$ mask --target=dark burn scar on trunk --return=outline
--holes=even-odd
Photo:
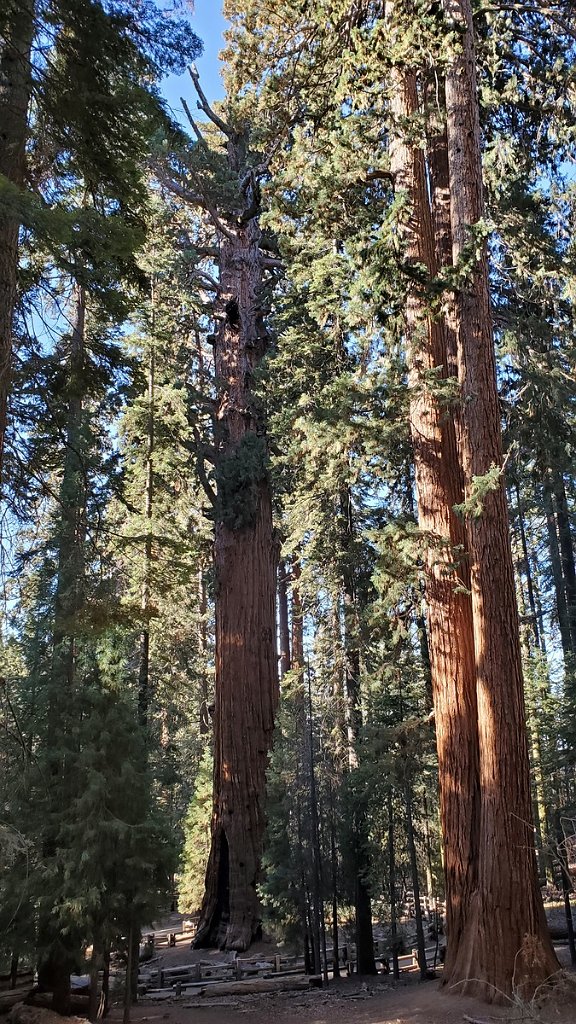
[[[227,302],[225,307],[226,319],[228,324],[232,330],[239,330],[240,326],[240,313],[237,298],[234,297]]]

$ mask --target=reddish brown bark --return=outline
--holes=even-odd
[[[3,16],[4,31],[0,40],[0,481],[2,476],[7,415],[7,404],[10,385],[13,319],[17,296],[19,215],[17,194],[24,184],[25,168],[25,148],[27,133],[27,114],[31,88],[30,51],[34,25],[34,0],[8,0],[7,9]]]
[[[257,891],[265,825],[265,773],[271,744],[278,693],[275,604],[277,550],[272,527],[271,499],[266,466],[265,427],[251,388],[254,368],[265,352],[267,341],[258,300],[264,279],[259,243],[257,185],[244,163],[244,140],[230,132],[228,147],[230,170],[239,175],[245,209],[221,239],[219,314],[222,322],[215,341],[215,368],[219,389],[218,424],[218,496],[214,548],[216,587],[216,667],[214,727],[214,804],[211,847],[196,945],[245,950],[260,932],[261,922]]]
[[[454,506],[463,499],[463,480],[457,452],[454,419],[435,395],[430,373],[441,379],[450,373],[447,324],[431,316],[426,288],[412,286],[407,294],[406,329],[410,391],[410,423],[414,454],[419,527],[427,534],[425,568],[428,633],[436,725],[446,884],[447,936],[446,977],[450,975],[465,922],[467,907],[475,886],[479,815],[478,758],[476,730],[476,704],[472,612],[468,594],[469,576],[463,524],[454,513]],[[402,227],[406,261],[423,265],[431,278],[437,271],[437,251],[443,245],[440,233],[436,239],[427,186],[424,149],[404,142],[406,123],[418,113],[416,73],[403,71],[395,73],[393,109],[398,126],[391,143],[391,164],[395,179],[395,192],[407,196],[407,215]],[[442,199],[441,146],[429,173]],[[442,203],[436,201],[436,224],[442,220]]]
[[[451,981],[460,991],[498,1000],[509,994],[514,986],[527,994],[559,968],[547,931],[538,884],[533,834],[528,755],[517,611],[503,475],[484,497],[480,514],[466,516],[470,562],[477,686],[480,784],[482,797],[477,890],[473,897],[451,974]],[[462,405],[461,460],[464,470],[466,499],[474,493],[474,479],[502,466],[501,434],[485,245],[479,247],[482,252],[454,297],[458,369]],[[445,14],[461,28],[461,47],[446,76],[447,135],[454,265],[458,264],[471,237],[471,230],[483,217],[481,152],[471,4],[468,0],[444,0]]]

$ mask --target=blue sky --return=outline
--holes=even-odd
[[[220,68],[218,54],[223,45],[222,34],[227,23],[221,12],[221,4],[216,0],[196,0],[194,12],[189,19],[194,31],[203,42],[204,52],[197,62],[202,87],[210,102],[223,98],[223,87],[219,72]],[[192,109],[195,107],[196,98],[190,78],[187,74],[183,76],[170,75],[162,85],[162,92],[178,119],[187,125],[179,98],[184,97]]]

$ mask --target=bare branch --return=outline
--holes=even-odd
[[[233,231],[223,224],[215,208],[201,191],[195,193],[191,191],[172,178],[167,176],[157,168],[157,173],[160,181],[169,191],[193,205],[202,207],[210,217],[215,227],[227,238],[232,242],[235,238]]]
[[[189,68],[189,72],[199,99],[197,104],[199,109],[203,110],[207,116],[228,138],[232,138],[234,134],[233,130],[212,110],[204,93],[200,85],[199,76],[194,64]]]
[[[193,192],[180,183],[169,177],[160,165],[155,165],[154,170],[161,185],[180,198],[194,205],[203,205],[204,197],[199,193]]]
[[[216,493],[211,485],[207,475],[204,463],[205,455],[204,451],[205,447],[200,436],[198,429],[195,424],[191,424],[197,446],[196,451],[196,466],[200,483],[212,506],[216,507],[217,498]]]
[[[394,189],[395,183],[395,176],[392,172],[383,170],[376,169],[366,173],[364,179],[364,183],[366,183],[377,180],[388,180]]]
[[[194,133],[201,144],[205,147],[207,147],[206,142],[197,124],[192,116],[186,100],[182,97],[180,99],[185,113]]]
[[[194,269],[193,276],[199,280],[205,287],[218,293],[221,291],[221,287],[219,283],[206,272],[199,269]]]

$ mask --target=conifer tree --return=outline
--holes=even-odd
[[[70,239],[71,225],[57,203],[60,177],[68,184],[71,175],[83,179],[88,189],[108,189],[122,204],[126,221],[135,220],[144,198],[144,161],[153,131],[169,122],[154,86],[163,70],[180,70],[199,52],[200,44],[185,22],[166,20],[154,5],[148,5],[144,17],[141,6],[121,2],[104,5],[98,0],[86,2],[10,2],[3,9],[0,24],[0,103],[2,134],[0,165],[0,258],[2,265],[0,305],[0,474],[2,470],[10,383],[19,258],[18,236],[21,228],[56,248]]]
[[[255,395],[254,377],[269,345],[266,322],[267,280],[275,264],[258,225],[261,206],[260,179],[267,169],[267,159],[250,148],[250,128],[245,114],[229,102],[228,121],[209,106],[193,71],[199,106],[210,123],[202,128],[188,115],[197,140],[192,152],[176,154],[169,177],[161,173],[164,182],[173,193],[204,210],[214,238],[210,245],[195,247],[199,257],[196,278],[215,295],[212,315],[217,327],[212,336],[217,397],[214,410],[214,446],[215,494],[206,478],[207,494],[214,507],[215,641],[214,772],[214,806],[211,848],[206,877],[206,889],[195,945],[245,950],[262,929],[257,890],[265,827],[264,804],[266,763],[271,744],[278,693],[275,606],[277,547],[273,532],[265,414]],[[208,145],[207,138],[216,130],[226,152],[224,157]],[[218,279],[212,278],[206,260],[216,263]]]

